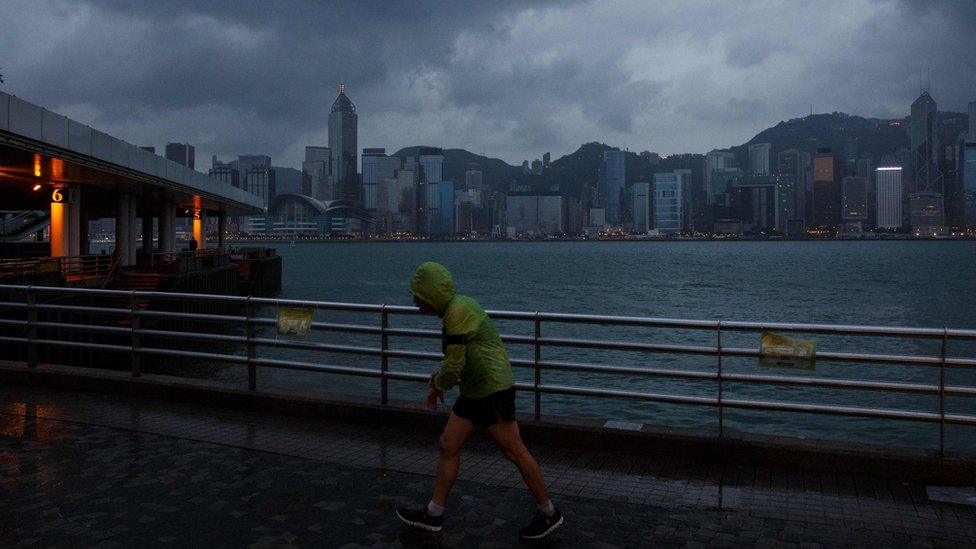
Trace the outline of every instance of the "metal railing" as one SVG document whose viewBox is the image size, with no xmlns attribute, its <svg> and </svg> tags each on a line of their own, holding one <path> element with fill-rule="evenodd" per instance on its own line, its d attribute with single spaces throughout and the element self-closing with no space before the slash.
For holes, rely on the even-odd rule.
<svg viewBox="0 0 976 549">
<path fill-rule="evenodd" d="M 192 258 L 212 256 L 227 252 L 222 248 L 209 248 L 200 250 L 191 250 L 168 252 L 155 252 L 150 255 L 150 267 L 154 268 L 159 266 L 168 265 L 180 258 Z"/>
<path fill-rule="evenodd" d="M 976 330 L 965 329 L 745 322 L 507 311 L 487 311 L 493 319 L 530 322 L 532 335 L 502 335 L 503 342 L 531 346 L 533 359 L 512 359 L 513 366 L 533 369 L 532 383 L 516 383 L 516 389 L 534 395 L 534 417 L 542 417 L 542 394 L 605 398 L 616 398 L 717 408 L 717 435 L 724 437 L 724 412 L 728 409 L 810 413 L 938 424 L 940 453 L 945 453 L 945 425 L 976 426 L 976 415 L 946 412 L 946 397 L 976 397 L 976 387 L 947 384 L 947 368 L 976 368 L 976 358 L 946 356 L 949 340 L 976 341 Z M 440 330 L 391 327 L 390 316 L 420 315 L 415 307 L 193 294 L 0 285 L 0 311 L 21 311 L 24 318 L 0 317 L 0 327 L 19 329 L 22 335 L 12 336 L 9 328 L 0 338 L 0 345 L 26 345 L 29 366 L 36 366 L 39 346 L 82 349 L 128 354 L 133 377 L 141 374 L 140 356 L 178 357 L 246 365 L 249 390 L 256 391 L 258 367 L 365 377 L 380 380 L 379 397 L 381 404 L 389 404 L 389 380 L 427 383 L 428 375 L 390 369 L 390 359 L 440 361 L 443 354 L 391 348 L 390 337 L 440 339 Z M 940 341 L 940 356 L 838 352 L 817 352 L 817 361 L 917 366 L 939 368 L 939 383 L 926 383 L 728 372 L 722 362 L 733 357 L 761 358 L 760 349 L 724 346 L 723 335 L 739 332 L 760 332 L 768 330 L 837 336 L 865 336 L 926 339 Z M 731 382 L 741 383 L 857 390 L 935 396 L 938 400 L 938 411 L 728 398 L 722 387 Z M 320 310 L 378 314 L 377 325 L 312 322 L 310 330 L 376 336 L 379 346 L 363 346 L 262 337 L 257 329 L 276 325 L 277 318 L 258 315 L 260 307 L 303 307 Z M 715 357 L 715 368 L 710 371 L 616 366 L 542 359 L 542 348 L 581 349 L 706 356 Z M 543 372 L 564 371 L 715 382 L 715 392 L 709 397 L 544 383 Z M 620 327 L 693 330 L 714 334 L 715 345 L 681 345 L 543 336 L 544 325 L 582 324 Z M 377 360 L 375 369 L 257 356 L 257 348 L 270 347 L 367 356 Z M 235 314 L 210 314 L 143 309 L 138 303 L 156 300 L 178 300 L 185 303 L 223 304 L 236 307 Z M 241 335 L 203 331 L 152 329 L 144 326 L 146 318 L 218 323 L 236 327 Z M 148 338 L 241 345 L 242 354 L 175 349 L 145 345 Z M 108 316 L 124 320 L 117 326 L 38 321 L 38 314 L 46 311 Z M 126 337 L 125 344 L 38 338 L 38 329 L 75 331 Z M 51 294 L 110 298 L 115 307 L 45 303 L 37 297 Z M 128 306 L 118 307 L 120 300 L 127 300 Z"/>
</svg>

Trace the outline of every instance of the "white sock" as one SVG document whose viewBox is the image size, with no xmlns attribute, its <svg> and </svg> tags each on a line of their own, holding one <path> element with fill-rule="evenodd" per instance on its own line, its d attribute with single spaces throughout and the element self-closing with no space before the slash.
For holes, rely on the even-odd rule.
<svg viewBox="0 0 976 549">
<path fill-rule="evenodd" d="M 552 500 L 548 500 L 544 503 L 538 505 L 538 509 L 547 516 L 551 517 L 556 514 L 556 509 L 551 501 Z"/>
<path fill-rule="evenodd" d="M 432 517 L 439 517 L 443 514 L 444 508 L 443 506 L 436 504 L 432 499 L 427 506 L 427 514 Z"/>
</svg>

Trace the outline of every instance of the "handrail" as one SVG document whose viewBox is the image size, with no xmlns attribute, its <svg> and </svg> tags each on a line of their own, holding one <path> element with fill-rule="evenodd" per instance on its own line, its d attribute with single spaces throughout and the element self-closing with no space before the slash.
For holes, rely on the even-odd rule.
<svg viewBox="0 0 976 549">
<path fill-rule="evenodd" d="M 533 347 L 532 358 L 512 358 L 512 366 L 533 370 L 533 381 L 515 388 L 535 395 L 535 417 L 541 417 L 542 394 L 624 399 L 714 407 L 718 409 L 718 434 L 724 437 L 723 420 L 725 408 L 807 413 L 939 423 L 941 453 L 945 447 L 945 424 L 976 425 L 976 414 L 946 412 L 945 397 L 976 397 L 976 387 L 947 383 L 946 368 L 976 368 L 976 357 L 947 356 L 947 340 L 976 340 L 976 329 L 740 322 L 513 311 L 488 311 L 494 318 L 532 323 L 531 335 L 503 334 L 503 341 Z M 380 379 L 380 402 L 388 403 L 388 380 L 425 381 L 427 376 L 390 369 L 389 358 L 440 361 L 441 353 L 392 348 L 390 338 L 431 339 L 440 335 L 434 330 L 390 326 L 391 317 L 420 314 L 417 308 L 406 306 L 177 293 L 2 285 L 0 290 L 12 296 L 0 301 L 0 310 L 24 316 L 0 318 L 0 329 L 9 328 L 0 338 L 0 343 L 28 345 L 28 356 L 35 356 L 40 346 L 129 353 L 134 375 L 139 375 L 139 356 L 179 357 L 247 365 L 250 390 L 257 390 L 256 368 L 278 368 Z M 759 332 L 764 330 L 864 337 L 941 339 L 940 356 L 818 351 L 817 360 L 939 368 L 939 382 L 895 381 L 803 375 L 728 372 L 722 365 L 727 357 L 761 358 L 759 349 L 734 347 L 722 343 L 723 332 Z M 927 395 L 938 398 L 938 411 L 731 398 L 722 392 L 726 383 L 867 391 L 886 394 Z M 262 337 L 256 328 L 275 325 L 276 318 L 258 315 L 261 307 L 306 307 L 314 309 L 379 315 L 376 325 L 316 321 L 311 323 L 311 331 L 349 333 L 378 338 L 377 346 Z M 581 324 L 714 331 L 715 345 L 681 345 L 543 335 L 543 327 L 555 324 Z M 544 348 L 579 348 L 652 354 L 713 356 L 718 368 L 697 370 L 608 365 L 542 359 Z M 569 371 L 716 384 L 715 397 L 561 385 L 543 382 L 544 372 Z M 256 348 L 285 348 L 324 353 L 370 357 L 380 362 L 375 369 L 256 356 Z M 224 314 L 136 308 L 136 301 L 224 304 L 237 310 Z M 151 319 L 213 323 L 243 329 L 243 336 L 209 330 L 164 329 L 145 325 Z M 242 347 L 243 354 L 174 349 L 156 346 L 159 340 L 209 342 Z M 108 298 L 108 304 L 69 304 L 38 298 L 50 294 Z M 52 330 L 101 334 L 103 338 L 94 342 L 44 336 Z M 78 321 L 78 316 L 128 319 L 128 325 L 105 326 Z M 39 312 L 70 312 L 70 323 L 36 318 Z M 104 339 L 113 335 L 130 341 L 119 345 Z M 19 294 L 28 296 L 23 302 L 12 299 Z"/>
</svg>

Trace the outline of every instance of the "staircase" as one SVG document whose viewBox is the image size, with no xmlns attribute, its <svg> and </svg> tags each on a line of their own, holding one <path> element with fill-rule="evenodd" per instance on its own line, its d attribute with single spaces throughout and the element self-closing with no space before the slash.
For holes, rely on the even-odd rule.
<svg viewBox="0 0 976 549">
<path fill-rule="evenodd" d="M 0 212 L 0 240 L 9 241 L 14 241 L 21 240 L 46 227 L 50 222 L 50 212 L 45 210 L 28 210 L 26 211 L 6 211 Z"/>
<path fill-rule="evenodd" d="M 158 291 L 168 282 L 170 275 L 163 273 L 142 272 L 124 269 L 116 272 L 109 283 L 108 288 L 116 290 L 149 292 Z M 136 306 L 141 310 L 149 309 L 150 299 L 145 297 L 140 297 L 137 301 Z M 130 306 L 127 302 L 126 307 Z"/>
</svg>

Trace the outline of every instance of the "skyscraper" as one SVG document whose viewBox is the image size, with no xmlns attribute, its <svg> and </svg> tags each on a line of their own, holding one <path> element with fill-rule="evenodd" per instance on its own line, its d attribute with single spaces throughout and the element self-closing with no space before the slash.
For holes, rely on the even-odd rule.
<svg viewBox="0 0 976 549">
<path fill-rule="evenodd" d="M 967 142 L 976 143 L 976 101 L 968 102 L 968 123 Z"/>
<path fill-rule="evenodd" d="M 671 173 L 656 173 L 654 177 L 654 224 L 656 229 L 668 233 L 680 233 L 682 228 L 684 193 L 681 174 Z"/>
<path fill-rule="evenodd" d="M 328 147 L 312 146 L 305 146 L 305 158 L 302 164 L 302 194 L 321 200 L 333 200 L 333 187 L 331 183 L 331 151 Z"/>
<path fill-rule="evenodd" d="M 903 194 L 902 167 L 879 167 L 875 170 L 876 194 L 877 227 L 885 229 L 896 229 L 902 226 L 902 206 Z"/>
<path fill-rule="evenodd" d="M 784 222 L 788 222 L 789 219 L 804 219 L 806 202 L 806 178 L 810 163 L 810 154 L 796 149 L 789 149 L 780 152 L 777 157 L 777 171 L 779 175 L 791 177 L 793 182 L 793 195 L 781 194 L 780 199 L 792 213 Z"/>
<path fill-rule="evenodd" d="M 181 143 L 171 142 L 166 144 L 165 157 L 168 159 L 183 165 L 191 169 L 195 169 L 195 147 L 186 143 Z"/>
<path fill-rule="evenodd" d="M 923 90 L 921 94 L 911 105 L 911 116 L 910 137 L 912 160 L 913 192 L 943 193 L 941 175 L 938 168 L 937 157 L 939 150 L 937 116 L 937 105 L 935 101 L 929 94 L 927 90 Z"/>
<path fill-rule="evenodd" d="M 962 179 L 965 204 L 965 214 L 966 224 L 971 227 L 976 227 L 976 102 L 969 102 L 968 107 L 969 114 L 967 138 L 963 147 L 960 176 Z"/>
<path fill-rule="evenodd" d="M 599 174 L 598 191 L 601 203 L 606 209 L 606 222 L 611 225 L 619 225 L 621 220 L 621 194 L 625 186 L 626 176 L 625 152 L 618 150 L 606 150 Z"/>
<path fill-rule="evenodd" d="M 735 168 L 735 155 L 729 151 L 716 150 L 711 151 L 705 155 L 704 175 L 706 194 L 706 203 L 713 206 L 716 202 L 716 187 L 713 183 L 713 172 L 720 170 L 730 170 Z"/>
<path fill-rule="evenodd" d="M 420 181 L 424 183 L 435 184 L 443 180 L 443 166 L 444 158 L 442 149 L 433 147 L 423 147 L 418 150 L 418 157 L 417 161 L 420 167 Z"/>
<path fill-rule="evenodd" d="M 830 148 L 820 148 L 813 159 L 813 225 L 833 231 L 840 225 L 841 217 L 840 212 L 841 192 L 839 180 L 839 171 L 837 167 L 837 162 Z"/>
<path fill-rule="evenodd" d="M 651 219 L 651 184 L 648 182 L 635 182 L 632 188 L 633 196 L 632 204 L 633 206 L 633 228 L 635 233 L 646 233 L 652 228 Z"/>
<path fill-rule="evenodd" d="M 771 174 L 771 143 L 757 143 L 749 146 L 748 150 L 749 156 L 749 167 L 751 175 L 767 175 Z"/>
<path fill-rule="evenodd" d="M 329 147 L 331 151 L 332 159 L 331 172 L 334 189 L 335 198 L 358 201 L 360 197 L 357 164 L 358 142 L 358 118 L 355 106 L 345 94 L 345 84 L 340 84 L 339 93 L 333 104 L 329 118 Z"/>
<path fill-rule="evenodd" d="M 857 176 L 847 176 L 842 179 L 842 218 L 844 222 L 865 222 L 868 218 L 868 187 L 866 178 Z"/>
</svg>

